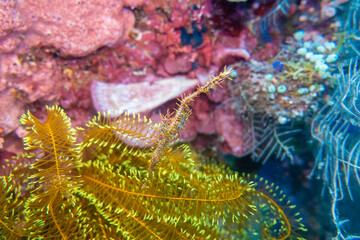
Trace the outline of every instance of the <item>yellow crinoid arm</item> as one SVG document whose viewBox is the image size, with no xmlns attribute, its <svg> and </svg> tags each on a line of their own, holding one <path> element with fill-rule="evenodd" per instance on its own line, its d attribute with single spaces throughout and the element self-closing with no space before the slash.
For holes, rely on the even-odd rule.
<svg viewBox="0 0 360 240">
<path fill-rule="evenodd" d="M 70 120 L 64 112 L 57 106 L 47 107 L 47 117 L 46 122 L 42 122 L 30 113 L 24 114 L 20 120 L 22 124 L 27 126 L 28 135 L 24 138 L 25 150 L 32 150 L 35 154 L 35 162 L 30 167 L 34 172 L 29 178 L 33 180 L 28 184 L 32 186 L 31 196 L 26 199 L 25 206 L 25 210 L 26 228 L 29 233 L 31 238 L 40 238 L 45 237 L 53 239 L 74 239 L 84 234 L 85 230 L 82 226 L 80 218 L 81 214 L 81 210 L 76 205 L 77 199 L 73 194 L 74 190 L 80 186 L 75 171 L 79 161 L 78 156 L 78 149 L 75 145 L 75 130 L 71 128 Z"/>
</svg>

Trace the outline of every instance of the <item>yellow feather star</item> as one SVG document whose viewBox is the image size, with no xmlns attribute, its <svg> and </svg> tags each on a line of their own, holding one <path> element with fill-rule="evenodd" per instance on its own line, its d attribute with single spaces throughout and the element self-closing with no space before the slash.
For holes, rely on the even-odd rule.
<svg viewBox="0 0 360 240">
<path fill-rule="evenodd" d="M 305 230 L 297 214 L 293 213 L 293 207 L 283 203 L 286 197 L 279 189 L 262 180 L 253 180 L 248 176 L 241 176 L 225 167 L 202 161 L 200 156 L 192 153 L 189 146 L 175 146 L 177 132 L 183 128 L 191 113 L 189 106 L 199 94 L 208 92 L 230 76 L 231 68 L 211 79 L 207 84 L 188 96 L 182 98 L 178 108 L 173 115 L 167 114 L 160 125 L 154 126 L 151 122 L 134 115 L 126 114 L 112 120 L 108 114 L 99 114 L 83 128 L 73 129 L 68 118 L 62 109 L 56 106 L 47 108 L 47 120 L 44 124 L 30 113 L 24 114 L 21 119 L 21 123 L 27 126 L 28 135 L 24 139 L 25 149 L 29 152 L 12 160 L 18 162 L 16 166 L 9 164 L 2 178 L 0 204 L 0 239 L 21 239 L 25 237 L 32 239 L 220 239 L 302 239 L 297 233 Z"/>
</svg>

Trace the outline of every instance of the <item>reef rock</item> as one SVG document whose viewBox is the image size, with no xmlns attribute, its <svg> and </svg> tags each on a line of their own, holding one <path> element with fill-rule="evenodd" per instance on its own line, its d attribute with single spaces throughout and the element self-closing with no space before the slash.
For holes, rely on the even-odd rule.
<svg viewBox="0 0 360 240">
<path fill-rule="evenodd" d="M 215 125 L 217 134 L 220 136 L 218 143 L 218 146 L 224 154 L 231 154 L 237 156 L 243 156 L 249 153 L 254 147 L 254 143 L 253 139 L 252 130 L 250 123 L 243 118 L 238 118 L 233 112 L 229 112 L 224 110 L 218 107 L 215 112 Z"/>
<path fill-rule="evenodd" d="M 0 127 L 5 135 L 16 129 L 19 124 L 19 119 L 23 112 L 23 107 L 27 104 L 32 103 L 38 100 L 51 101 L 59 98 L 63 82 L 62 79 L 60 67 L 57 65 L 55 60 L 49 58 L 45 58 L 41 61 L 36 62 L 30 61 L 22 61 L 14 54 L 6 54 L 0 58 L 0 111 L 7 114 L 4 114 L 0 118 Z"/>
<path fill-rule="evenodd" d="M 91 88 L 93 103 L 97 111 L 102 112 L 110 111 L 110 115 L 114 117 L 126 111 L 130 113 L 144 113 L 152 110 L 170 100 L 180 96 L 185 92 L 195 87 L 198 82 L 196 79 L 187 79 L 181 75 L 176 77 L 161 80 L 151 83 L 147 82 L 128 84 L 107 83 L 94 81 Z"/>
<path fill-rule="evenodd" d="M 215 43 L 212 54 L 212 60 L 215 65 L 219 67 L 227 63 L 233 58 L 232 62 L 234 62 L 234 59 L 237 59 L 241 58 L 247 61 L 251 58 L 251 54 L 256 47 L 257 43 L 256 37 L 252 35 L 250 31 L 243 29 L 238 37 L 230 36 L 222 32 L 218 34 Z"/>
<path fill-rule="evenodd" d="M 11 0 L 6 3 L 0 5 L 0 52 L 10 52 L 14 50 L 19 50 L 26 53 L 33 46 L 39 45 L 52 46 L 60 50 L 61 55 L 84 56 L 103 46 L 113 46 L 119 43 L 126 38 L 129 32 L 133 27 L 135 20 L 133 13 L 129 10 L 124 8 L 124 1 L 112 0 L 93 0 L 83 1 L 79 0 L 75 1 L 71 0 L 35 0 L 19 1 Z M 143 1 L 137 1 L 136 4 L 142 4 Z"/>
</svg>

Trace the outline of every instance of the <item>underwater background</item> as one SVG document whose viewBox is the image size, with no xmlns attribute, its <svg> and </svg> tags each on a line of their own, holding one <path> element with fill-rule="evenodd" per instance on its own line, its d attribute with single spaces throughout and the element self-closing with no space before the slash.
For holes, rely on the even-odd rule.
<svg viewBox="0 0 360 240">
<path fill-rule="evenodd" d="M 116 231 L 125 239 L 199 239 L 206 231 L 221 239 L 360 239 L 360 100 L 360 0 L 127 0 L 54 1 L 50 0 L 23 1 L 10 0 L 0 2 L 0 174 L 2 181 L 0 203 L 0 239 L 35 239 L 53 234 L 54 239 L 110 239 Z M 205 218 L 209 212 L 196 212 L 195 220 L 179 221 L 181 213 L 169 211 L 167 203 L 149 197 L 165 194 L 171 204 L 178 204 L 172 195 L 191 199 L 194 189 L 195 199 L 202 197 L 212 199 L 231 198 L 225 190 L 234 186 L 235 182 L 241 187 L 242 200 L 228 205 L 200 203 L 206 211 L 221 209 L 199 230 L 197 219 Z M 97 182 L 111 181 L 101 176 L 116 173 L 120 175 L 110 185 L 135 196 L 123 201 L 136 207 L 117 209 L 118 203 L 110 198 L 126 199 L 118 193 L 106 197 L 100 194 L 100 187 L 87 183 L 94 188 L 85 189 L 86 176 L 99 176 Z M 56 220 L 45 217 L 52 207 L 59 210 L 64 221 L 77 214 L 82 217 L 69 227 L 62 227 Z M 49 123 L 49 119 L 54 119 L 55 142 L 49 141 L 52 130 L 41 135 L 41 123 Z M 116 216 L 105 212 L 111 209 L 137 222 L 122 226 Z M 237 176 L 237 171 L 243 179 L 221 182 L 217 176 Z M 163 225 L 151 222 L 156 214 L 165 216 Z M 150 119 L 154 128 L 145 126 L 140 119 Z M 240 218 L 240 227 L 236 227 L 229 219 Z M 191 174 L 199 175 L 198 181 L 186 180 Z M 204 184 L 208 184 L 213 193 L 206 196 Z M 157 184 L 171 187 L 151 187 L 153 176 Z M 123 120 L 124 114 L 138 116 L 131 120 Z M 242 206 L 238 215 L 233 213 L 236 204 Z M 294 209 L 287 201 L 296 206 L 296 214 L 283 208 Z M 54 205 L 49 195 L 60 196 Z M 65 180 L 53 183 L 54 175 Z M 216 181 L 220 187 L 210 187 L 212 181 Z M 149 226 L 137 219 L 150 220 Z M 162 228 L 177 229 L 164 233 Z M 48 151 L 46 143 L 55 147 Z M 152 210 L 146 213 L 140 206 Z M 102 165 L 101 160 L 114 167 Z M 186 150 L 176 149 L 182 144 Z M 71 210 L 74 205 L 83 207 Z M 128 189 L 123 186 L 135 185 Z"/>
</svg>

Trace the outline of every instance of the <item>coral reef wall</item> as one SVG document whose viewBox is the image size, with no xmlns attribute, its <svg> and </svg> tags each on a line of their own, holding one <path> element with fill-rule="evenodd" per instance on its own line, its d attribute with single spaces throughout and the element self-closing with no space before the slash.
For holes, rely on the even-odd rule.
<svg viewBox="0 0 360 240">
<path fill-rule="evenodd" d="M 300 209 L 309 215 L 308 222 L 314 221 L 319 227 L 310 228 L 308 239 L 318 239 L 335 236 L 339 239 L 350 239 L 359 235 L 355 217 L 349 213 L 346 204 L 356 204 L 359 186 L 359 105 L 358 101 L 359 65 L 359 0 L 190 0 L 90 0 L 86 1 L 56 0 L 9 0 L 0 2 L 0 122 L 0 164 L 10 157 L 24 153 L 22 140 L 28 133 L 18 120 L 28 110 L 45 123 L 47 115 L 44 105 L 61 107 L 72 121 L 73 127 L 84 126 L 98 112 L 108 112 L 113 119 L 127 111 L 160 125 L 168 113 L 178 108 L 177 98 L 189 94 L 199 85 L 204 85 L 226 67 L 233 69 L 230 81 L 223 84 L 223 88 L 201 95 L 189 105 L 191 116 L 179 133 L 179 142 L 190 142 L 199 155 L 226 161 L 232 155 L 235 163 L 246 167 L 239 171 L 261 171 L 280 159 L 279 168 L 299 168 L 299 175 L 285 174 L 289 182 L 302 177 L 301 189 L 312 189 L 309 173 L 313 168 L 312 176 L 324 180 L 324 196 L 330 188 L 331 202 L 322 201 L 329 205 L 333 219 L 328 231 L 317 215 L 312 213 L 318 206 L 314 196 L 303 196 L 291 187 L 287 190 L 292 198 L 304 203 L 308 197 L 316 203 L 312 210 Z"/>
</svg>

